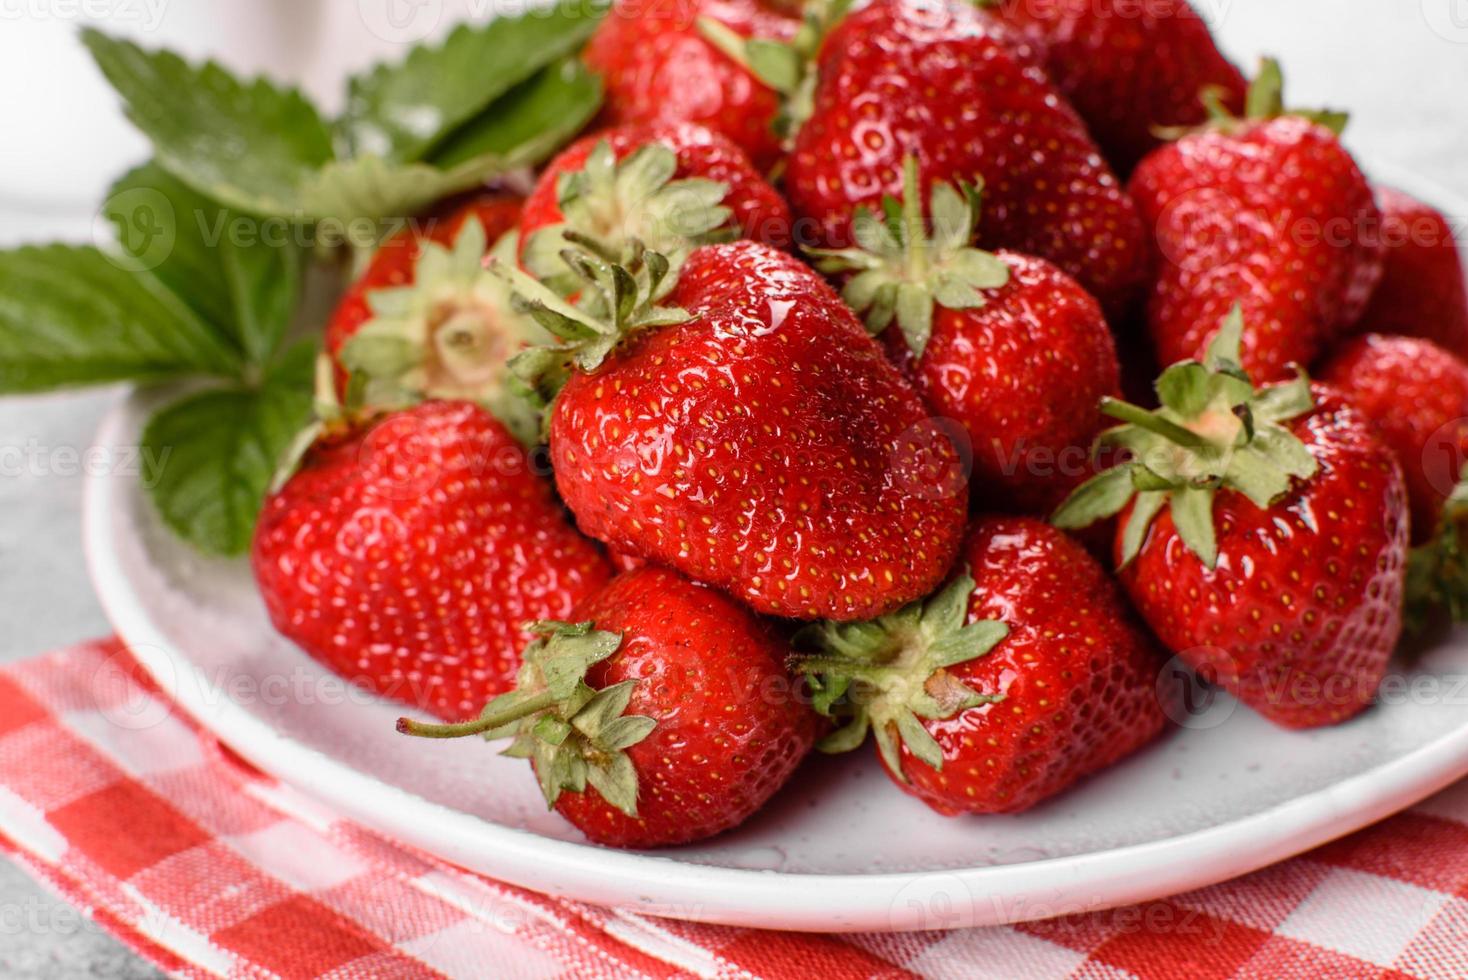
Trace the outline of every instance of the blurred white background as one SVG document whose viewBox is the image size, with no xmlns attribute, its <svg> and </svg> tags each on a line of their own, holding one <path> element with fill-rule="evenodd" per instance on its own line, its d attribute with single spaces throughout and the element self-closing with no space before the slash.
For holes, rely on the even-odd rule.
<svg viewBox="0 0 1468 980">
<path fill-rule="evenodd" d="M 261 72 L 297 83 L 329 110 L 338 106 L 342 76 L 467 19 L 485 19 L 506 0 L 0 0 L 0 246 L 59 238 L 83 241 L 90 236 L 97 205 L 111 180 L 147 156 L 147 146 L 126 124 L 115 101 L 75 36 L 84 23 L 195 57 L 214 57 L 238 72 Z M 1260 54 L 1276 54 L 1284 62 L 1291 105 L 1344 107 L 1353 113 L 1346 141 L 1361 157 L 1407 167 L 1468 198 L 1468 0 L 1192 0 L 1213 25 L 1224 49 L 1249 71 Z M 9 399 L 0 403 L 0 557 L 0 659 L 13 659 L 108 630 L 86 581 L 78 527 L 81 475 L 10 465 L 27 445 L 84 449 L 115 391 Z M 149 976 L 153 971 L 0 860 L 0 977 Z M 1468 225 L 1468 210 L 1443 199 L 1461 234 Z"/>
</svg>

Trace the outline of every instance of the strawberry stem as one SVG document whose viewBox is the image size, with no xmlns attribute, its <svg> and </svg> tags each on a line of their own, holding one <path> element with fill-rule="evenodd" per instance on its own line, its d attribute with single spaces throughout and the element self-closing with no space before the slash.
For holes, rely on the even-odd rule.
<svg viewBox="0 0 1468 980">
<path fill-rule="evenodd" d="M 1144 409 L 1121 400 L 1105 396 L 1101 401 L 1100 410 L 1110 417 L 1141 427 L 1183 447 L 1194 449 L 1212 448 L 1206 439 L 1185 428 Z"/>
<path fill-rule="evenodd" d="M 922 282 L 927 276 L 927 258 L 928 236 L 924 223 L 919 184 L 918 162 L 913 154 L 907 154 L 903 161 L 903 191 L 902 218 L 909 271 L 913 281 Z"/>
<path fill-rule="evenodd" d="M 419 737 L 445 739 L 479 735 L 554 706 L 558 700 L 551 691 L 547 690 L 530 697 L 516 702 L 511 708 L 465 722 L 452 724 L 436 724 L 419 722 L 405 717 L 399 718 L 396 728 L 400 733 Z"/>
</svg>

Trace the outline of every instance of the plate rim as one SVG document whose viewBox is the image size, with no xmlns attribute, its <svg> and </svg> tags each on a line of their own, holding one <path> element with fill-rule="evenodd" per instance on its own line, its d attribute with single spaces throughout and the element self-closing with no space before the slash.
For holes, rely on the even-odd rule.
<svg viewBox="0 0 1468 980">
<path fill-rule="evenodd" d="M 735 926 L 821 932 L 892 931 L 1001 925 L 1152 900 L 1242 876 L 1379 821 L 1468 775 L 1468 723 L 1401 757 L 1258 813 L 1172 837 L 1077 855 L 1003 865 L 850 875 L 752 870 L 681 861 L 669 854 L 624 851 L 551 838 L 483 819 L 411 794 L 280 734 L 216 688 L 156 624 L 134 591 L 113 548 L 120 477 L 100 471 L 87 474 L 83 498 L 83 538 L 89 575 L 106 616 L 140 662 L 195 722 L 263 771 L 361 824 L 472 871 L 541 893 L 652 915 Z M 1374 161 L 1366 168 L 1372 176 L 1457 213 L 1468 214 L 1464 198 L 1402 167 Z M 128 423 L 148 393 L 133 387 L 102 419 L 93 445 L 116 449 L 139 436 Z"/>
</svg>

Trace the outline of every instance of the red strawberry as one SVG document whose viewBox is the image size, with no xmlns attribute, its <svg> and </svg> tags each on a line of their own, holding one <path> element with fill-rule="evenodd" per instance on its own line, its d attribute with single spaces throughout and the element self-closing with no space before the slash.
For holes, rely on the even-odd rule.
<svg viewBox="0 0 1468 980">
<path fill-rule="evenodd" d="M 1348 341 L 1321 366 L 1319 380 L 1338 387 L 1377 428 L 1385 443 L 1395 451 L 1404 473 L 1411 508 L 1414 543 L 1430 537 L 1468 453 L 1468 364 L 1431 342 L 1413 338 L 1372 334 Z"/>
<path fill-rule="evenodd" d="M 465 718 L 512 685 L 528 635 L 521 627 L 529 620 L 564 616 L 610 578 L 609 566 L 594 545 L 577 535 L 556 503 L 549 482 L 535 473 L 523 447 L 487 411 L 468 403 L 428 402 L 347 434 L 326 438 L 310 449 L 297 472 L 267 500 L 256 531 L 252 556 L 254 575 L 275 628 L 327 666 L 388 697 L 416 705 L 445 718 Z"/>
<path fill-rule="evenodd" d="M 1281 115 L 1279 68 L 1268 61 L 1249 97 L 1250 119 L 1221 119 L 1210 129 L 1185 137 L 1147 157 L 1134 173 L 1130 186 L 1147 225 L 1156 228 L 1160 253 L 1148 309 L 1148 327 L 1162 364 L 1201 356 L 1221 320 L 1237 302 L 1244 312 L 1243 367 L 1264 382 L 1285 376 L 1290 363 L 1309 364 L 1357 321 L 1381 275 L 1380 218 L 1368 183 L 1336 135 L 1344 117 L 1329 118 L 1336 130 L 1299 115 Z"/>
<path fill-rule="evenodd" d="M 814 626 L 800 637 L 823 651 L 796 663 L 815 680 L 817 706 L 851 720 L 821 744 L 825 751 L 844 751 L 857 746 L 872 728 L 888 775 L 941 814 L 1015 812 L 1028 808 L 1139 749 L 1162 730 L 1166 722 L 1156 687 L 1162 661 L 1155 644 L 1135 620 L 1115 584 L 1080 544 L 1041 521 L 1022 517 L 986 517 L 977 519 L 959 556 L 963 570 L 941 594 L 868 624 Z"/>
<path fill-rule="evenodd" d="M 540 639 L 527 649 L 517 690 L 489 703 L 479 721 L 455 726 L 427 726 L 402 720 L 398 730 L 431 738 L 483 734 L 516 737 L 506 754 L 531 759 L 548 803 L 594 841 L 614 846 L 644 848 L 674 845 L 710 837 L 746 821 L 786 782 L 813 744 L 820 720 L 801 699 L 783 665 L 790 648 L 766 623 L 721 594 L 664 569 L 651 567 L 623 574 L 578 609 L 584 623 L 539 623 Z"/>
<path fill-rule="evenodd" d="M 1432 341 L 1461 358 L 1468 358 L 1468 289 L 1465 285 L 1463 266 L 1451 226 L 1439 211 L 1395 189 L 1378 186 L 1374 192 L 1383 217 L 1383 242 L 1386 248 L 1384 275 L 1360 323 L 1363 329 L 1385 334 L 1422 337 Z"/>
<path fill-rule="evenodd" d="M 791 240 L 790 214 L 786 203 L 753 168 L 743 153 L 725 138 L 694 124 L 656 122 L 626 125 L 586 137 L 568 147 L 548 165 L 525 204 L 520 227 L 520 259 L 526 269 L 556 289 L 573 290 L 577 284 L 561 257 L 568 230 L 577 234 L 604 258 L 622 262 L 631 261 L 636 244 L 666 255 L 676 266 L 689 250 L 701 244 L 743 236 L 783 246 Z"/>
<path fill-rule="evenodd" d="M 1153 131 L 1160 127 L 1193 126 L 1208 118 L 1199 94 L 1208 89 L 1233 112 L 1242 111 L 1247 83 L 1238 70 L 1218 51 L 1207 24 L 1185 0 L 1149 0 L 1141 4 L 1126 0 L 1001 0 L 993 6 L 999 17 L 1026 34 L 1044 53 L 1050 78 L 1075 108 L 1113 166 L 1124 174 L 1161 142 Z"/>
<path fill-rule="evenodd" d="M 645 557 L 727 590 L 759 611 L 794 618 L 866 619 L 927 593 L 942 580 L 961 541 L 967 492 L 953 444 L 932 428 L 922 401 L 821 277 L 784 253 L 752 242 L 701 247 L 690 255 L 668 299 L 683 309 L 654 308 L 645 288 L 634 301 L 631 281 L 591 261 L 582 270 L 603 294 L 623 297 L 602 305 L 619 313 L 611 324 L 587 317 L 542 289 L 541 322 L 572 345 L 534 352 L 550 362 L 572 358 L 572 371 L 553 406 L 549 443 L 558 486 L 582 529 L 617 550 Z M 651 270 L 651 297 L 663 294 L 665 262 L 650 254 Z M 529 353 L 516 366 L 535 366 Z"/>
<path fill-rule="evenodd" d="M 1339 722 L 1372 701 L 1400 632 L 1408 531 L 1405 493 L 1400 469 L 1367 420 L 1337 393 L 1303 378 L 1256 390 L 1237 367 L 1243 325 L 1235 310 L 1210 348 L 1206 364 L 1183 362 L 1165 370 L 1157 385 L 1162 408 L 1153 413 L 1112 401 L 1103 408 L 1129 424 L 1109 431 L 1106 438 L 1132 452 L 1133 462 L 1114 468 L 1081 487 L 1054 517 L 1060 526 L 1076 526 L 1126 509 L 1117 539 L 1120 574 L 1137 607 L 1162 641 L 1199 672 L 1281 726 L 1303 728 Z"/>
<path fill-rule="evenodd" d="M 585 61 L 603 80 L 606 96 L 604 116 L 613 123 L 665 121 L 697 123 L 721 134 L 743 150 L 761 171 L 769 171 L 783 154 L 774 126 L 783 96 L 758 78 L 735 52 L 725 53 L 711 37 L 708 21 L 737 39 L 759 38 L 777 41 L 793 40 L 801 21 L 759 0 L 621 0 L 613 5 L 586 48 Z"/>
<path fill-rule="evenodd" d="M 974 448 L 975 493 L 1001 507 L 1048 514 L 1090 472 L 1090 446 L 1103 425 L 1096 407 L 1101 398 L 1119 394 L 1119 370 L 1114 342 L 1098 303 L 1070 278 L 1048 262 L 1008 251 L 991 254 L 969 247 L 978 210 L 977 195 L 937 182 L 931 192 L 932 232 L 925 226 L 914 157 L 904 161 L 904 198 L 896 228 L 863 209 L 854 220 L 858 249 L 816 252 L 818 269 L 849 275 L 843 297 L 861 313 L 934 411 L 961 424 Z"/>
<path fill-rule="evenodd" d="M 1145 253 L 1143 230 L 1131 201 L 1103 161 L 1081 122 L 1018 43 L 1012 29 L 967 3 L 920 0 L 878 0 L 845 18 L 826 37 L 821 49 L 812 113 L 797 134 L 784 181 L 789 200 L 798 217 L 814 223 L 818 245 L 843 248 L 853 243 L 852 223 L 858 206 L 877 207 L 885 195 L 900 195 L 904 156 L 917 156 L 924 182 L 984 182 L 985 206 L 978 242 L 1045 258 L 1079 281 L 1110 312 L 1120 312 L 1142 278 Z"/>
<path fill-rule="evenodd" d="M 365 272 L 348 288 L 327 325 L 325 346 L 332 359 L 337 397 L 346 398 L 348 371 L 358 372 L 378 387 L 363 399 L 381 406 L 401 405 L 424 398 L 491 397 L 497 393 L 507 358 L 528 340 L 542 340 L 529 323 L 509 309 L 502 284 L 483 274 L 479 264 L 487 250 L 518 223 L 522 201 L 510 195 L 484 194 L 446 213 L 417 220 L 384 242 L 374 254 Z"/>
<path fill-rule="evenodd" d="M 1376 427 L 1385 444 L 1393 449 L 1404 473 L 1411 513 L 1413 549 L 1408 578 L 1408 608 L 1419 623 L 1432 607 L 1447 606 L 1455 619 L 1468 619 L 1468 556 L 1460 529 L 1468 520 L 1468 484 L 1460 483 L 1468 453 L 1468 364 L 1426 339 L 1371 334 L 1351 341 L 1338 350 L 1321 368 L 1321 380 L 1337 386 Z"/>
</svg>

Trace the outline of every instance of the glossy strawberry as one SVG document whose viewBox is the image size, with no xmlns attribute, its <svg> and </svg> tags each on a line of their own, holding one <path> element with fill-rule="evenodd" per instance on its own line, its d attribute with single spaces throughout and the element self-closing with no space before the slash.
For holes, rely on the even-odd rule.
<svg viewBox="0 0 1468 980">
<path fill-rule="evenodd" d="M 402 720 L 400 731 L 436 738 L 486 733 L 516 737 L 506 754 L 530 758 L 548 803 L 595 842 L 621 847 L 657 848 L 706 838 L 734 827 L 755 813 L 788 779 L 811 748 L 820 724 L 783 667 L 790 649 L 771 627 L 725 596 L 664 569 L 651 567 L 623 574 L 578 609 L 580 624 L 540 623 L 541 639 L 528 649 L 517 690 L 488 704 L 480 721 L 456 726 L 427 726 Z"/>
<path fill-rule="evenodd" d="M 697 123 L 719 133 L 742 149 L 760 171 L 768 171 L 783 154 L 774 126 L 783 97 L 743 64 L 743 59 L 725 52 L 710 37 L 709 21 L 738 38 L 791 41 L 800 25 L 799 19 L 761 0 L 621 0 L 613 4 L 583 54 L 588 65 L 601 76 L 605 89 L 604 118 L 613 123 L 665 121 Z"/>
<path fill-rule="evenodd" d="M 1384 274 L 1361 321 L 1361 328 L 1378 333 L 1421 337 L 1432 341 L 1460 358 L 1468 358 L 1468 288 L 1465 283 L 1462 259 L 1451 226 L 1438 210 L 1390 187 L 1377 186 L 1375 194 L 1383 219 L 1382 240 L 1386 250 Z"/>
<path fill-rule="evenodd" d="M 555 288 L 574 289 L 577 282 L 561 258 L 567 231 L 578 234 L 604 257 L 629 262 L 637 244 L 669 257 L 676 266 L 692 247 L 743 236 L 784 246 L 791 236 L 789 207 L 754 169 L 746 156 L 723 136 L 691 123 L 654 122 L 621 126 L 579 139 L 549 163 L 526 202 L 520 225 L 521 262 L 527 270 Z"/>
<path fill-rule="evenodd" d="M 973 449 L 974 497 L 993 506 L 1048 514 L 1074 487 L 1092 474 L 1090 448 L 1104 421 L 1096 406 L 1103 397 L 1119 394 L 1119 369 L 1114 342 L 1099 305 L 1073 280 L 1047 261 L 1008 251 L 987 254 L 969 246 L 978 210 L 977 195 L 941 182 L 933 185 L 928 202 L 932 230 L 925 223 L 914 158 L 904 161 L 904 199 L 888 203 L 888 210 L 901 212 L 902 220 L 892 224 L 864 210 L 855 219 L 856 250 L 816 251 L 817 268 L 845 278 L 844 298 L 860 313 L 935 412 L 961 424 Z"/>
<path fill-rule="evenodd" d="M 1137 608 L 1163 642 L 1206 678 L 1220 684 L 1275 723 L 1295 729 L 1335 723 L 1358 713 L 1373 699 L 1401 630 L 1408 533 L 1405 492 L 1399 465 L 1362 415 L 1336 391 L 1300 379 L 1257 390 L 1240 374 L 1237 361 L 1243 325 L 1235 313 L 1210 347 L 1207 363 L 1184 362 L 1166 370 L 1157 384 L 1162 406 L 1155 414 L 1112 402 L 1105 410 L 1128 423 L 1106 436 L 1132 452 L 1134 460 L 1085 484 L 1055 516 L 1064 527 L 1123 510 L 1117 545 L 1120 575 Z"/>
<path fill-rule="evenodd" d="M 1414 541 L 1419 542 L 1431 535 L 1468 452 L 1468 364 L 1431 342 L 1414 338 L 1370 334 L 1345 343 L 1320 368 L 1319 379 L 1338 388 L 1377 428 L 1387 446 L 1393 449 L 1403 469 L 1411 508 Z"/>
<path fill-rule="evenodd" d="M 309 450 L 298 470 L 265 504 L 254 539 L 251 564 L 274 627 L 327 666 L 381 694 L 451 719 L 472 716 L 487 700 L 512 686 L 528 636 L 521 627 L 530 620 L 565 616 L 610 578 L 610 569 L 596 547 L 575 533 L 556 503 L 549 481 L 533 472 L 524 448 L 486 411 L 469 403 L 428 402 L 345 434 L 324 439 Z"/>
<path fill-rule="evenodd" d="M 1209 87 L 1232 112 L 1242 112 L 1247 85 L 1241 73 L 1219 51 L 1204 20 L 1186 0 L 1044 0 L 999 0 L 991 9 L 1042 49 L 1050 78 L 1078 112 L 1111 164 L 1121 173 L 1128 173 L 1142 157 L 1160 144 L 1157 128 L 1198 125 L 1208 117 L 1199 95 Z"/>
<path fill-rule="evenodd" d="M 1413 550 L 1409 564 L 1408 611 L 1417 626 L 1438 607 L 1445 607 L 1458 620 L 1468 618 L 1468 554 L 1462 530 L 1468 523 L 1468 485 L 1462 482 L 1464 464 L 1468 459 L 1468 364 L 1429 341 L 1417 338 L 1369 334 L 1344 344 L 1321 368 L 1321 380 L 1338 387 L 1375 426 L 1384 443 L 1393 450 L 1405 476 L 1411 515 Z"/>
<path fill-rule="evenodd" d="M 877 208 L 885 195 L 900 196 L 904 156 L 916 155 L 924 183 L 983 181 L 986 202 L 977 242 L 987 247 L 1003 247 L 1049 260 L 1077 280 L 1111 312 L 1120 312 L 1142 279 L 1146 245 L 1136 211 L 1072 109 L 1065 103 L 1008 27 L 967 3 L 918 0 L 877 0 L 842 20 L 826 37 L 821 49 L 812 113 L 796 136 L 783 186 L 796 216 L 812 224 L 817 246 L 841 248 L 854 244 L 852 224 L 858 207 Z"/>
<path fill-rule="evenodd" d="M 1332 129 L 1301 115 L 1282 115 L 1277 67 L 1267 62 L 1249 102 L 1255 118 L 1219 120 L 1212 128 L 1182 138 L 1145 158 L 1129 184 L 1147 225 L 1156 229 L 1158 253 L 1147 317 L 1150 334 L 1162 365 L 1201 356 L 1222 319 L 1236 303 L 1244 313 L 1243 366 L 1262 382 L 1284 377 L 1289 363 L 1309 364 L 1357 322 L 1381 275 L 1380 217 L 1367 181 Z M 1343 116 L 1328 120 L 1342 127 Z"/>
<path fill-rule="evenodd" d="M 968 492 L 954 445 L 931 421 L 918 396 L 825 281 L 794 258 L 754 242 L 701 247 L 689 257 L 664 309 L 650 304 L 647 295 L 604 304 L 627 315 L 609 324 L 586 317 L 569 307 L 542 321 L 572 345 L 535 353 L 549 360 L 571 358 L 570 373 L 551 414 L 549 443 L 558 487 L 583 530 L 619 551 L 654 560 L 728 591 L 761 612 L 793 618 L 866 619 L 928 593 L 945 575 L 961 539 Z M 607 295 L 621 288 L 604 270 L 599 288 Z M 662 295 L 667 281 L 653 274 L 652 296 Z"/>
<path fill-rule="evenodd" d="M 403 403 L 425 397 L 479 397 L 497 386 L 505 361 L 527 340 L 541 340 L 507 306 L 503 288 L 479 270 L 479 261 L 491 247 L 518 224 L 522 200 L 507 194 L 484 194 L 444 212 L 418 218 L 380 245 L 363 274 L 349 286 L 327 324 L 325 346 L 332 359 L 337 396 L 346 397 L 349 370 L 393 389 L 392 395 L 379 391 L 375 403 Z M 452 255 L 456 242 L 463 245 L 461 260 L 451 274 L 446 256 Z M 427 266 L 429 281 L 418 281 L 425 253 L 433 253 Z M 366 328 L 367 340 L 352 343 Z"/>
<path fill-rule="evenodd" d="M 975 521 L 959 557 L 960 573 L 940 595 L 869 624 L 814 627 L 800 638 L 822 650 L 797 662 L 815 680 L 817 706 L 851 720 L 822 743 L 824 750 L 852 749 L 872 728 L 888 774 L 903 788 L 943 814 L 1016 812 L 1030 807 L 1141 748 L 1166 726 L 1156 678 L 1163 662 L 1156 645 L 1128 609 L 1117 585 L 1077 541 L 1037 519 L 1020 517 L 981 517 Z"/>
</svg>

